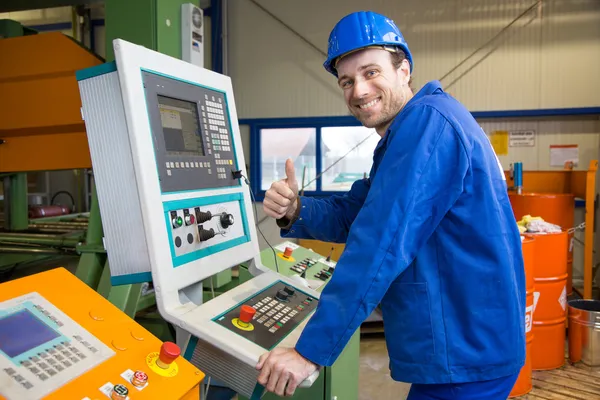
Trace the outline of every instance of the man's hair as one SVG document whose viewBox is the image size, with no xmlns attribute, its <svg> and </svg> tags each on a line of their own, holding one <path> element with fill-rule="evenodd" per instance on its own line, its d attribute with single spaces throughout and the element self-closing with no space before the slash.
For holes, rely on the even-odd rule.
<svg viewBox="0 0 600 400">
<path fill-rule="evenodd" d="M 390 52 L 392 65 L 397 69 L 399 69 L 404 59 L 405 60 L 406 59 L 406 55 L 404 51 L 398 48 L 396 52 Z M 410 78 L 408 84 L 410 89 L 412 90 L 412 74 Z"/>
</svg>

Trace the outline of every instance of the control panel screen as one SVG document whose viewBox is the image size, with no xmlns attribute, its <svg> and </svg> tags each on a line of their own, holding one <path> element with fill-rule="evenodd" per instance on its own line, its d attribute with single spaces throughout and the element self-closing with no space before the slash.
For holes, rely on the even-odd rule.
<svg viewBox="0 0 600 400">
<path fill-rule="evenodd" d="M 60 336 L 57 332 L 41 321 L 28 310 L 24 309 L 1 319 L 0 320 L 0 350 L 5 353 L 8 357 L 14 358 L 28 351 L 52 340 Z"/>
<path fill-rule="evenodd" d="M 182 156 L 190 155 L 195 156 L 205 156 L 205 153 L 200 128 L 197 105 L 193 102 L 181 100 L 169 97 L 158 95 L 158 101 L 166 151 L 167 155 Z"/>
</svg>

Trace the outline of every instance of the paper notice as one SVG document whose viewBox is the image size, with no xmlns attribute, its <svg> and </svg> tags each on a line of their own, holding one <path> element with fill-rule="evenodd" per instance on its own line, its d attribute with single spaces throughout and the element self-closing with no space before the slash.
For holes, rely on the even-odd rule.
<svg viewBox="0 0 600 400">
<path fill-rule="evenodd" d="M 578 145 L 550 145 L 550 165 L 557 167 L 564 167 L 566 162 L 572 162 L 574 167 L 578 165 L 579 157 L 578 159 L 579 153 Z"/>
</svg>

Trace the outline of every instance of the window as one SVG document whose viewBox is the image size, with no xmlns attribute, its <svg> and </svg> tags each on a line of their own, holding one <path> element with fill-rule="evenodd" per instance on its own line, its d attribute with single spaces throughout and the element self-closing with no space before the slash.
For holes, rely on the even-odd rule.
<svg viewBox="0 0 600 400">
<path fill-rule="evenodd" d="M 350 126 L 346 127 L 321 127 L 321 142 L 322 170 L 326 171 L 321 178 L 323 191 L 348 191 L 355 181 L 368 176 L 372 165 L 373 153 L 381 137 L 372 129 L 360 126 Z"/>
<path fill-rule="evenodd" d="M 291 158 L 294 163 L 297 181 L 300 189 L 311 190 L 316 190 L 317 150 L 317 132 L 316 128 L 287 128 L 285 129 L 260 129 L 260 136 L 261 182 L 261 190 L 267 190 L 274 181 L 280 180 L 286 178 L 285 167 L 286 159 Z"/>
</svg>

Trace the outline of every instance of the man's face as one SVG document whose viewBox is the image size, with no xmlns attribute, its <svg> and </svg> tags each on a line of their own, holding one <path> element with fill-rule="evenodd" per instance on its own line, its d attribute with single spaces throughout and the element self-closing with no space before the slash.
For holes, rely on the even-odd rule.
<svg viewBox="0 0 600 400">
<path fill-rule="evenodd" d="M 406 101 L 406 92 L 410 68 L 407 61 L 403 61 L 402 67 L 397 69 L 393 66 L 390 52 L 382 49 L 373 48 L 359 51 L 342 58 L 337 66 L 338 84 L 342 88 L 347 106 L 352 114 L 365 126 L 371 128 L 379 128 L 386 127 L 395 117 L 404 105 Z"/>
</svg>

